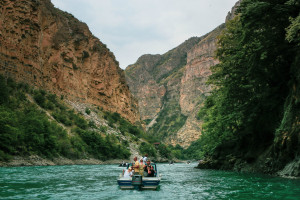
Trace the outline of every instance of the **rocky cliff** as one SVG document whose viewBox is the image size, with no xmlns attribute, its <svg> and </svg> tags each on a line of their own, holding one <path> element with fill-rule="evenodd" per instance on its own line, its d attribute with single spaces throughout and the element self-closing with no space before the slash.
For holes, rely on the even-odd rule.
<svg viewBox="0 0 300 200">
<path fill-rule="evenodd" d="M 199 138 L 201 134 L 201 121 L 197 120 L 197 112 L 201 109 L 202 103 L 206 96 L 208 96 L 211 90 L 210 86 L 206 84 L 206 82 L 211 74 L 210 67 L 218 63 L 218 61 L 214 57 L 214 53 L 217 47 L 217 37 L 220 33 L 224 26 L 223 24 L 207 35 L 198 43 L 187 53 L 187 63 L 184 68 L 184 72 L 181 78 L 180 97 L 179 101 L 181 109 L 183 115 L 188 116 L 187 120 L 183 127 L 172 137 L 171 142 L 172 145 L 176 145 L 178 140 L 182 146 L 188 146 L 191 142 Z"/>
<path fill-rule="evenodd" d="M 222 25 L 203 37 L 193 37 L 183 43 L 177 47 L 162 55 L 144 55 L 140 57 L 136 63 L 128 67 L 125 71 L 126 79 L 133 94 L 138 100 L 142 120 L 146 120 L 148 132 L 161 138 L 167 143 L 174 145 L 179 144 L 186 147 L 193 141 L 199 138 L 201 134 L 200 126 L 201 122 L 196 117 L 202 102 L 209 93 L 210 87 L 205 83 L 210 73 L 210 66 L 215 65 L 218 61 L 214 59 L 214 52 L 216 48 L 217 37 L 225 26 Z"/>
<path fill-rule="evenodd" d="M 214 53 L 217 47 L 217 37 L 226 26 L 223 24 L 204 36 L 191 38 L 177 47 L 162 55 L 144 55 L 140 57 L 136 63 L 126 68 L 125 73 L 126 79 L 133 94 L 138 99 L 141 118 L 148 124 L 147 127 L 148 132 L 161 138 L 167 143 L 174 145 L 179 144 L 185 147 L 189 146 L 192 142 L 198 139 L 201 134 L 201 121 L 197 119 L 197 115 L 205 98 L 212 89 L 205 83 L 211 73 L 210 67 L 218 63 L 215 57 Z M 233 19 L 235 10 L 240 3 L 239 0 L 226 17 L 226 21 Z"/>
<path fill-rule="evenodd" d="M 139 121 L 139 114 L 136 102 L 132 96 L 126 83 L 124 73 L 120 68 L 112 52 L 89 31 L 87 25 L 75 19 L 72 15 L 54 8 L 50 0 L 28 0 L 24 1 L 6 0 L 1 0 L 0 5 L 0 73 L 19 81 L 25 82 L 40 88 L 42 88 L 72 101 L 77 101 L 95 105 L 112 112 L 117 112 L 132 122 Z"/>
<path fill-rule="evenodd" d="M 183 69 L 186 63 L 187 52 L 196 44 L 199 42 L 199 38 L 195 37 L 186 41 L 179 46 L 162 55 L 142 55 L 135 64 L 128 67 L 125 71 L 126 79 L 133 94 L 138 100 L 142 120 L 145 120 L 147 124 L 147 129 L 150 134 L 154 134 L 160 138 L 165 138 L 176 133 L 186 121 L 186 117 L 182 114 L 179 102 L 180 96 L 181 77 L 183 76 Z"/>
</svg>

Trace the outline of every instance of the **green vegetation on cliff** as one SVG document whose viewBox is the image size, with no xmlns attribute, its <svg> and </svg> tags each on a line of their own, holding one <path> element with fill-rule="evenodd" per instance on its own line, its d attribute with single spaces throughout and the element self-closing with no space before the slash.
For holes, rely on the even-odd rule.
<svg viewBox="0 0 300 200">
<path fill-rule="evenodd" d="M 214 86 L 212 94 L 206 99 L 204 108 L 199 112 L 199 117 L 204 120 L 203 129 L 203 134 L 198 142 L 198 152 L 203 155 L 214 160 L 210 167 L 219 168 L 231 168 L 238 162 L 254 163 L 262 153 L 271 148 L 267 156 L 271 159 L 265 164 L 269 166 L 267 170 L 273 171 L 280 170 L 286 164 L 294 159 L 300 153 L 299 142 L 299 119 L 300 115 L 299 110 L 299 84 L 300 80 L 299 63 L 300 56 L 299 45 L 300 30 L 299 15 L 300 6 L 299 1 L 289 0 L 243 0 L 238 10 L 238 15 L 226 25 L 226 29 L 220 37 L 217 57 L 221 63 L 211 68 L 213 73 L 208 82 Z"/>
<path fill-rule="evenodd" d="M 148 133 L 155 136 L 157 139 L 156 143 L 157 142 L 170 136 L 177 132 L 184 124 L 187 118 L 187 117 L 182 114 L 181 113 L 180 106 L 178 102 L 172 101 L 168 101 L 168 102 L 164 108 L 159 112 L 157 119 L 156 118 L 157 123 L 152 126 Z"/>
<path fill-rule="evenodd" d="M 158 139 L 146 133 L 138 126 L 132 124 L 123 118 L 117 113 L 111 113 L 106 111 L 98 110 L 95 112 L 107 122 L 108 126 L 97 126 L 94 121 L 87 121 L 82 114 L 78 113 L 72 109 L 63 102 L 63 98 L 59 99 L 56 95 L 48 93 L 43 90 L 33 90 L 30 86 L 20 83 L 16 83 L 10 78 L 7 79 L 0 75 L 0 161 L 8 161 L 14 156 L 24 156 L 37 155 L 51 159 L 61 156 L 71 159 L 83 159 L 92 157 L 100 160 L 115 159 L 115 158 L 124 159 L 129 158 L 130 152 L 128 148 L 130 142 L 138 144 L 140 153 L 147 154 L 152 158 L 168 159 L 179 158 L 179 153 L 173 152 L 172 148 L 161 143 L 156 149 L 152 143 Z M 108 129 L 116 130 L 120 134 L 108 134 Z M 89 116 L 91 113 L 91 109 L 85 108 L 84 112 Z"/>
<path fill-rule="evenodd" d="M 39 155 L 48 158 L 52 158 L 61 156 L 73 159 L 92 157 L 103 160 L 117 158 L 123 159 L 129 157 L 130 153 L 126 146 L 125 142 L 113 135 L 105 134 L 107 127 L 100 127 L 98 130 L 94 122 L 88 122 L 79 114 L 69 108 L 53 94 L 48 94 L 42 90 L 32 90 L 28 85 L 22 84 L 17 84 L 10 78 L 6 79 L 0 75 L 0 160 L 5 161 L 16 155 L 20 156 Z M 122 121 L 120 122 L 126 125 L 119 126 L 124 130 L 131 131 L 138 136 L 138 130 L 135 126 L 129 125 Z M 39 106 L 29 101 L 26 95 L 32 95 L 35 101 Z M 111 123 L 116 123 L 120 117 L 112 118 Z M 67 131 L 61 124 L 71 129 L 70 135 Z M 49 113 L 55 119 L 50 121 Z M 114 114 L 106 113 L 106 116 L 114 116 Z"/>
</svg>

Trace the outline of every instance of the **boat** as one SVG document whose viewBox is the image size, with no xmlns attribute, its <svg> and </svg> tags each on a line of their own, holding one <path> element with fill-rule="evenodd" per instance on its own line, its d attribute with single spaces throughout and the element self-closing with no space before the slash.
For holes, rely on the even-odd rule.
<svg viewBox="0 0 300 200">
<path fill-rule="evenodd" d="M 161 178 L 161 174 L 158 173 L 158 171 L 157 167 L 155 163 L 151 163 L 151 164 L 156 172 L 154 176 L 155 177 L 147 177 L 139 175 L 134 175 L 131 177 L 124 177 L 123 173 L 122 175 L 121 173 L 117 181 L 120 188 L 121 189 L 129 189 L 148 190 L 155 190 L 159 188 L 159 186 Z M 132 163 L 130 163 L 127 167 L 127 170 L 131 165 L 132 167 Z"/>
</svg>

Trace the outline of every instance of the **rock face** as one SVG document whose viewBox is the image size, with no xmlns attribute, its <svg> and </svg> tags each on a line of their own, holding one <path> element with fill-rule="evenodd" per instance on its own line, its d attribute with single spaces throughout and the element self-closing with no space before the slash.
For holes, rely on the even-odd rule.
<svg viewBox="0 0 300 200">
<path fill-rule="evenodd" d="M 197 120 L 197 115 L 206 96 L 210 94 L 211 88 L 205 83 L 211 74 L 210 67 L 218 63 L 215 57 L 214 53 L 217 48 L 217 37 L 226 26 L 223 24 L 204 36 L 191 38 L 177 47 L 162 55 L 144 55 L 140 57 L 136 63 L 126 68 L 125 73 L 126 79 L 133 94 L 138 100 L 141 117 L 147 124 L 147 129 L 149 134 L 153 134 L 161 138 L 167 143 L 174 145 L 179 144 L 184 147 L 186 147 L 199 138 L 201 134 L 201 120 Z M 234 17 L 234 13 L 241 1 L 238 1 L 226 18 L 226 22 Z"/>
<path fill-rule="evenodd" d="M 127 82 L 130 86 L 131 91 L 138 100 L 138 102 L 142 120 L 148 119 L 152 119 L 160 110 L 162 106 L 162 98 L 164 97 L 166 90 L 164 86 L 157 83 L 152 73 L 156 63 L 161 60 L 161 55 L 145 55 L 138 59 L 136 64 L 128 67 L 125 72 Z"/>
<path fill-rule="evenodd" d="M 186 65 L 187 53 L 193 46 L 199 42 L 200 38 L 195 37 L 189 39 L 179 46 L 162 55 L 142 55 L 135 64 L 128 67 L 125 71 L 126 79 L 133 94 L 139 101 L 139 107 L 141 115 L 141 119 L 146 121 L 148 133 L 155 135 L 169 143 L 171 143 L 170 138 L 175 136 L 179 129 L 184 125 L 187 118 L 181 111 L 180 102 L 181 82 L 184 72 L 184 66 Z"/>
<path fill-rule="evenodd" d="M 1 0 L 0 5 L 0 73 L 13 78 L 17 81 L 22 81 L 64 97 L 72 101 L 79 101 L 99 106 L 106 110 L 113 112 L 117 112 L 132 122 L 137 122 L 140 118 L 136 101 L 132 96 L 126 83 L 124 73 L 120 68 L 112 52 L 89 31 L 87 25 L 75 19 L 72 15 L 55 8 L 49 0 L 33 0 L 27 1 Z"/>
<path fill-rule="evenodd" d="M 171 140 L 171 145 L 176 145 L 179 140 L 182 146 L 188 146 L 191 142 L 196 140 L 200 137 L 201 133 L 201 121 L 197 120 L 197 114 L 201 108 L 202 103 L 206 96 L 208 96 L 211 90 L 210 86 L 206 84 L 206 82 L 211 74 L 210 67 L 218 63 L 218 61 L 214 57 L 214 53 L 217 48 L 217 36 L 224 27 L 224 25 L 220 26 L 206 36 L 187 53 L 187 63 L 184 68 L 184 72 L 181 79 L 180 94 L 179 104 L 180 102 L 181 111 L 183 115 L 188 116 L 186 123 L 184 125 Z"/>
<path fill-rule="evenodd" d="M 231 11 L 229 12 L 228 13 L 226 17 L 226 21 L 225 19 L 226 22 L 234 18 L 235 17 L 235 13 L 238 7 L 239 5 L 240 7 L 240 5 L 242 1 L 243 0 L 240 0 L 236 2 L 234 6 L 233 6 Z"/>
<path fill-rule="evenodd" d="M 199 38 L 197 37 L 191 38 L 177 47 L 162 55 L 142 55 L 135 64 L 128 67 L 125 71 L 126 79 L 133 94 L 138 100 L 142 120 L 146 120 L 148 132 L 161 138 L 166 142 L 173 145 L 179 144 L 186 147 L 193 141 L 199 138 L 201 134 L 200 126 L 201 122 L 196 117 L 203 101 L 209 93 L 211 89 L 206 83 L 208 77 L 211 73 L 210 66 L 214 65 L 219 62 L 213 58 L 216 47 L 217 37 L 225 25 L 221 25 L 209 34 Z"/>
</svg>

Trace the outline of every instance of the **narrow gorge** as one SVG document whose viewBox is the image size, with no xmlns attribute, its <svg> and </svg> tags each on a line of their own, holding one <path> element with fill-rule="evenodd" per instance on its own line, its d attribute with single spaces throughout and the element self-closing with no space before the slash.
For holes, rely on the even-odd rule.
<svg viewBox="0 0 300 200">
<path fill-rule="evenodd" d="M 187 40 L 178 46 L 162 55 L 144 55 L 139 58 L 135 64 L 128 66 L 125 70 L 125 76 L 131 92 L 138 101 L 141 118 L 147 125 L 147 129 L 148 133 L 156 136 L 168 144 L 175 146 L 178 144 L 186 148 L 200 137 L 201 133 L 201 121 L 197 116 L 204 100 L 209 94 L 211 90 L 211 86 L 206 83 L 211 73 L 210 67 L 218 63 L 218 61 L 215 57 L 215 52 L 217 48 L 217 38 L 225 27 L 224 23 L 212 31 L 201 37 L 193 37 Z M 240 2 L 237 2 L 225 19 L 228 21 L 234 17 L 234 13 Z"/>
</svg>

